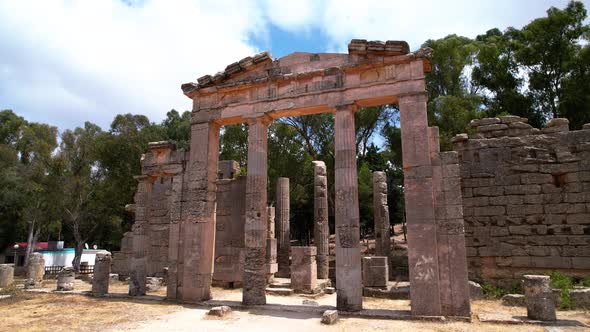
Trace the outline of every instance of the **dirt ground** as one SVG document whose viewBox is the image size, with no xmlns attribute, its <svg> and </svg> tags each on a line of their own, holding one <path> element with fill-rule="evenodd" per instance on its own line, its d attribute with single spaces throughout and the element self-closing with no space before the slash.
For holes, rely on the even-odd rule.
<svg viewBox="0 0 590 332">
<path fill-rule="evenodd" d="M 96 298 L 80 295 L 46 294 L 25 292 L 20 290 L 13 290 L 14 298 L 0 301 L 0 331 L 46 331 L 50 330 L 83 331 L 238 331 L 242 332 L 251 331 L 376 331 L 392 330 L 409 331 L 515 331 L 522 332 L 545 331 L 543 327 L 530 325 L 506 325 L 481 323 L 474 319 L 474 323 L 456 322 L 445 322 L 403 321 L 351 318 L 343 318 L 334 326 L 321 325 L 318 313 L 304 313 L 282 312 L 256 309 L 244 311 L 235 311 L 225 318 L 213 318 L 206 315 L 207 309 L 173 303 L 107 298 Z M 526 315 L 525 308 L 514 308 L 502 306 L 499 301 L 484 300 L 471 302 L 475 319 L 477 313 L 502 313 L 518 316 Z M 304 300 L 316 301 L 320 305 L 335 305 L 335 294 L 312 299 L 302 296 L 267 296 L 268 304 L 280 304 L 299 305 Z M 364 308 L 371 309 L 409 310 L 409 300 L 389 300 L 370 298 L 364 298 Z M 213 296 L 214 300 L 241 301 L 241 290 L 227 290 L 213 287 Z M 590 325 L 590 313 L 582 311 L 558 311 L 559 319 L 573 319 Z M 127 284 L 120 282 L 112 282 L 110 289 L 111 293 L 127 293 Z M 90 290 L 90 284 L 77 279 L 76 290 Z M 51 290 L 55 286 L 55 280 L 47 280 L 45 285 Z M 163 288 L 151 295 L 165 295 L 165 288 Z"/>
</svg>

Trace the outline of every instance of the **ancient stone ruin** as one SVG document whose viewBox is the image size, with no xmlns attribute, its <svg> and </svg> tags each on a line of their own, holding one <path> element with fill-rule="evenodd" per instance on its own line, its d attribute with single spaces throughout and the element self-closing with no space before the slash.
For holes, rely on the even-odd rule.
<svg viewBox="0 0 590 332">
<path fill-rule="evenodd" d="M 474 120 L 471 124 L 475 132 L 469 136 L 465 134 L 454 137 L 454 148 L 459 154 L 463 201 L 463 211 L 466 232 L 465 236 L 469 266 L 470 279 L 485 280 L 501 286 L 510 287 L 519 283 L 523 275 L 532 273 L 547 274 L 555 270 L 573 276 L 583 277 L 590 275 L 590 125 L 586 125 L 583 130 L 569 131 L 568 121 L 564 119 L 553 119 L 541 130 L 531 127 L 525 118 L 506 116 L 502 117 Z"/>
<path fill-rule="evenodd" d="M 362 310 L 362 281 L 354 114 L 359 108 L 397 103 L 401 113 L 402 142 L 412 311 L 415 315 L 469 316 L 469 301 L 457 153 L 439 153 L 437 129 L 427 125 L 425 75 L 430 69 L 429 48 L 410 53 L 406 42 L 351 40 L 347 54 L 329 53 L 294 53 L 275 60 L 267 52 L 232 63 L 222 72 L 182 85 L 183 93 L 193 101 L 190 152 L 177 150 L 168 142 L 153 143 L 144 158 L 134 206 L 135 220 L 130 243 L 120 257 L 130 257 L 130 295 L 145 295 L 145 278 L 168 269 L 168 298 L 186 302 L 195 302 L 210 299 L 212 282 L 242 283 L 244 304 L 266 304 L 265 290 L 273 261 L 273 241 L 269 241 L 267 202 L 267 126 L 277 118 L 328 112 L 335 115 L 335 201 L 337 309 L 347 311 Z M 230 171 L 218 161 L 219 133 L 221 126 L 248 123 L 248 158 L 246 179 L 233 178 L 237 171 L 229 166 Z M 288 179 L 278 179 L 275 211 L 278 276 L 288 276 L 292 267 L 289 256 L 289 197 Z M 325 276 L 327 232 L 324 211 L 326 191 L 324 184 L 326 171 L 316 162 L 315 222 L 318 231 L 315 236 L 318 266 L 311 271 L 309 286 L 316 273 Z M 381 200 L 379 210 L 387 211 L 386 201 Z M 386 223 L 383 214 L 379 214 L 381 229 Z M 241 197 L 228 204 L 226 196 Z"/>
</svg>

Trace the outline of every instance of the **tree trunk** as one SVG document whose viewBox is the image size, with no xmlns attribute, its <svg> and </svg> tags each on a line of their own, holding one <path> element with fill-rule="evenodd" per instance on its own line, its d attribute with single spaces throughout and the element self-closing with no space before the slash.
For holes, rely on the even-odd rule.
<svg viewBox="0 0 590 332">
<path fill-rule="evenodd" d="M 74 258 L 72 262 L 72 265 L 76 273 L 80 272 L 81 257 L 83 252 L 84 246 L 84 241 L 82 240 L 76 241 L 75 250 L 75 254 Z"/>
<path fill-rule="evenodd" d="M 31 221 L 30 223 L 29 221 L 29 227 L 27 241 L 27 246 L 25 254 L 25 259 L 24 266 L 28 265 L 30 255 L 34 252 L 35 247 L 36 243 L 35 228 L 35 221 Z M 15 261 L 15 265 L 16 267 L 16 263 Z"/>
</svg>

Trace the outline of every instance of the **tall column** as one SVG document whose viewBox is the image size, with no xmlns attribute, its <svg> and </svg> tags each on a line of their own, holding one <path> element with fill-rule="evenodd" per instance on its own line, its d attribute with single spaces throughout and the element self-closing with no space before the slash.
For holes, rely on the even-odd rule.
<svg viewBox="0 0 590 332">
<path fill-rule="evenodd" d="M 328 212 L 328 200 L 327 179 L 327 175 L 325 163 L 322 161 L 313 161 L 314 169 L 314 240 L 317 251 L 317 278 L 322 279 L 328 279 L 329 275 L 329 235 Z"/>
<path fill-rule="evenodd" d="M 409 262 L 411 290 L 410 294 L 412 315 L 441 315 L 436 228 L 434 212 L 432 172 L 427 121 L 427 98 L 425 93 L 401 96 L 399 104 L 402 141 L 405 205 L 407 224 L 408 256 Z"/>
<path fill-rule="evenodd" d="M 178 269 L 179 249 L 178 244 L 180 241 L 180 225 L 182 213 L 182 198 L 183 174 L 177 174 L 172 177 L 172 192 L 169 198 L 169 213 L 170 219 L 169 236 L 168 259 L 167 288 L 167 298 L 171 300 L 178 298 Z"/>
<path fill-rule="evenodd" d="M 389 210 L 387 202 L 387 180 L 385 172 L 377 171 L 373 173 L 373 189 L 374 217 L 375 239 L 375 255 L 388 257 L 388 263 L 390 263 L 390 233 Z"/>
<path fill-rule="evenodd" d="M 92 294 L 96 296 L 102 296 L 108 293 L 110 278 L 112 259 L 111 253 L 107 251 L 101 251 L 96 254 L 95 259 L 93 278 L 92 287 Z"/>
<path fill-rule="evenodd" d="M 257 305 L 266 304 L 266 263 L 267 215 L 267 127 L 269 120 L 264 117 L 249 120 L 248 135 L 248 165 L 246 191 L 246 208 L 245 237 L 246 257 L 243 281 L 243 297 L 242 302 L 247 305 Z"/>
<path fill-rule="evenodd" d="M 131 261 L 131 267 L 128 292 L 129 296 L 140 296 L 145 295 L 146 291 L 147 262 L 148 238 L 148 216 L 147 218 L 149 196 L 152 186 L 151 179 L 145 175 L 134 177 L 139 181 L 137 191 L 134 198 L 136 207 L 134 224 L 132 225 L 133 239 L 133 249 Z"/>
<path fill-rule="evenodd" d="M 177 296 L 184 302 L 196 302 L 210 299 L 214 259 L 215 228 L 216 222 L 216 185 L 219 139 L 219 126 L 214 123 L 193 123 L 191 129 L 190 163 L 188 169 L 188 178 L 185 203 L 182 210 L 181 216 L 179 252 Z"/>
<path fill-rule="evenodd" d="M 362 284 L 359 223 L 358 180 L 356 160 L 356 143 L 354 113 L 356 109 L 356 105 L 343 105 L 336 108 L 335 117 L 335 201 L 336 241 L 336 270 L 337 304 L 338 310 L 351 311 L 358 311 L 362 309 Z"/>
<path fill-rule="evenodd" d="M 278 177 L 276 185 L 276 223 L 278 262 L 278 268 L 277 277 L 288 278 L 290 275 L 290 208 L 289 185 L 289 178 L 283 177 Z"/>
</svg>

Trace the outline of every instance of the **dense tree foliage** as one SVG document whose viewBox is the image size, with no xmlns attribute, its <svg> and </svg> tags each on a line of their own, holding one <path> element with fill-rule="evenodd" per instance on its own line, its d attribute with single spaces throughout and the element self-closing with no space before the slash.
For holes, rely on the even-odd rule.
<svg viewBox="0 0 590 332">
<path fill-rule="evenodd" d="M 0 246 L 5 247 L 26 238 L 30 244 L 38 240 L 64 239 L 79 252 L 85 243 L 96 243 L 101 247 L 117 249 L 122 234 L 133 222 L 123 207 L 132 201 L 137 184 L 133 176 L 140 174 L 140 157 L 150 141 L 174 140 L 179 148 L 189 149 L 191 112 L 169 111 L 161 123 L 153 123 L 144 115 L 121 114 L 116 116 L 107 131 L 87 121 L 83 127 L 60 132 L 50 125 L 27 121 L 10 110 L 0 111 Z M 522 28 L 492 29 L 472 39 L 454 35 L 435 40 L 428 40 L 422 45 L 433 49 L 432 72 L 427 75 L 428 109 L 429 124 L 440 128 L 442 150 L 452 149 L 451 139 L 455 135 L 469 130 L 468 125 L 473 118 L 511 114 L 527 117 L 532 125 L 539 127 L 552 117 L 567 117 L 573 130 L 590 121 L 590 27 L 585 24 L 586 10 L 581 2 L 571 1 L 564 9 L 550 7 L 546 16 L 534 20 Z M 313 233 L 313 160 L 324 160 L 328 170 L 330 226 L 333 232 L 334 198 L 334 122 L 332 113 L 279 119 L 268 127 L 268 192 L 269 204 L 274 204 L 276 178 L 289 176 L 291 185 L 291 226 L 293 238 L 309 243 Z M 400 124 L 397 104 L 359 110 L 355 115 L 359 180 L 359 197 L 362 234 L 370 234 L 373 228 L 372 185 L 372 172 L 382 170 L 388 174 L 390 220 L 396 224 L 403 220 L 403 180 Z M 242 167 L 242 175 L 247 173 L 247 124 L 222 127 L 220 141 L 220 160 L 237 160 Z"/>
</svg>

